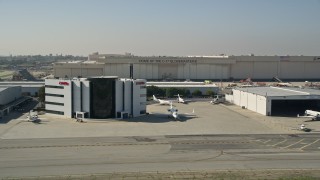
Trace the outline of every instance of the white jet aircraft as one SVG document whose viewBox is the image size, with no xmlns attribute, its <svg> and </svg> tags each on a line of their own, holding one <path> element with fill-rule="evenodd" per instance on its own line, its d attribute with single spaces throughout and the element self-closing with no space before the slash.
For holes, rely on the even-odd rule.
<svg viewBox="0 0 320 180">
<path fill-rule="evenodd" d="M 166 100 L 162 100 L 155 97 L 155 95 L 153 95 L 153 99 L 155 102 L 159 102 L 160 105 L 170 105 L 172 102 Z"/>
<path fill-rule="evenodd" d="M 37 122 L 41 120 L 38 118 L 38 116 L 37 112 L 33 112 L 32 109 L 28 114 L 26 118 L 27 119 L 20 119 L 23 120 L 27 120 L 29 122 Z"/>
<path fill-rule="evenodd" d="M 216 95 L 214 99 L 211 101 L 209 102 L 212 104 L 217 104 L 225 102 L 225 98 L 224 97 L 220 95 Z"/>
<path fill-rule="evenodd" d="M 180 120 L 180 118 L 178 114 L 178 109 L 173 108 L 172 101 L 170 104 L 170 109 L 169 107 L 168 112 L 172 113 L 171 114 L 171 118 L 172 117 L 176 120 Z"/>
<path fill-rule="evenodd" d="M 183 103 L 184 104 L 190 102 L 190 100 L 185 100 L 182 98 L 181 97 L 178 93 L 177 97 L 178 95 L 178 103 Z"/>
<path fill-rule="evenodd" d="M 301 117 L 298 113 L 297 117 L 312 118 L 313 121 L 320 120 L 320 112 L 311 110 L 306 110 L 304 115 L 302 116 Z"/>
</svg>

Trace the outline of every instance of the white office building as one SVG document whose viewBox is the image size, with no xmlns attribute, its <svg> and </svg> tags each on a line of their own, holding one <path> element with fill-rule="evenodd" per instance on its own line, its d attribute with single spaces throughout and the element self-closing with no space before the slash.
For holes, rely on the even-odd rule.
<svg viewBox="0 0 320 180">
<path fill-rule="evenodd" d="M 116 118 L 122 118 L 135 117 L 143 115 L 146 113 L 146 81 L 142 79 L 120 79 L 115 76 L 103 76 L 99 77 L 82 78 L 66 79 L 45 79 L 45 97 L 46 113 L 64 116 L 69 118 L 74 117 L 78 114 L 83 114 L 85 118 L 99 119 Z"/>
</svg>

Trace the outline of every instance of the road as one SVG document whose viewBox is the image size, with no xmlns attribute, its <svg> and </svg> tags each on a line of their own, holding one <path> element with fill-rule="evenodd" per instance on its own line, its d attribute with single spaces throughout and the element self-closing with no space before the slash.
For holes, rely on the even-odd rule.
<svg viewBox="0 0 320 180">
<path fill-rule="evenodd" d="M 320 141 L 319 134 L 281 135 L 274 135 L 196 135 L 154 136 L 144 137 L 140 136 L 126 137 L 102 137 L 74 138 L 22 139 L 0 139 L 0 178 L 17 177 L 34 177 L 76 175 L 83 175 L 110 173 L 145 172 L 172 172 L 226 170 L 235 169 L 239 170 L 284 169 L 307 169 L 320 170 Z"/>
</svg>

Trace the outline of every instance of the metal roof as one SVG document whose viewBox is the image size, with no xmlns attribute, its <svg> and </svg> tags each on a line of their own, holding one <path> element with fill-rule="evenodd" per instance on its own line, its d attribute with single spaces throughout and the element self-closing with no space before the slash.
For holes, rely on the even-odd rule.
<svg viewBox="0 0 320 180">
<path fill-rule="evenodd" d="M 196 87 L 200 88 L 211 87 L 217 88 L 219 87 L 214 84 L 206 85 L 197 85 L 189 84 L 191 85 L 184 84 L 186 85 L 176 84 L 168 84 L 164 85 L 160 84 L 161 85 L 155 85 L 153 86 L 162 87 L 178 87 L 176 88 L 181 87 L 181 88 L 186 87 Z M 147 84 L 147 86 L 151 86 L 153 85 Z"/>
<path fill-rule="evenodd" d="M 320 95 L 320 90 L 304 88 L 286 87 L 250 87 L 246 88 L 235 88 L 238 90 L 246 92 L 260 95 L 265 96 L 305 96 L 316 95 Z"/>
<path fill-rule="evenodd" d="M 0 87 L 0 92 L 3 91 L 9 87 Z"/>
</svg>

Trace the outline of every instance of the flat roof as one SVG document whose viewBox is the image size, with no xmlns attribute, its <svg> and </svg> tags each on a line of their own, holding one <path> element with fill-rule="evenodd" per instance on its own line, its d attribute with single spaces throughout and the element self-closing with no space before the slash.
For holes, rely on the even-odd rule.
<svg viewBox="0 0 320 180">
<path fill-rule="evenodd" d="M 92 79 L 116 79 L 119 77 L 117 76 L 93 76 L 85 78 L 89 80 Z"/>
<path fill-rule="evenodd" d="M 234 88 L 241 91 L 242 91 L 260 95 L 267 96 L 305 96 L 320 95 L 320 90 L 305 88 L 287 87 L 248 87 L 246 88 Z"/>
<path fill-rule="evenodd" d="M 205 85 L 205 83 L 203 82 L 196 82 L 190 81 L 180 82 L 176 82 L 170 81 L 172 82 L 158 81 L 149 81 L 148 80 L 147 85 Z"/>
<path fill-rule="evenodd" d="M 29 88 L 39 88 L 43 86 L 44 86 L 44 84 L 42 85 L 1 85 L 0 83 L 0 88 L 16 87 Z"/>
<path fill-rule="evenodd" d="M 162 87 L 183 87 L 181 88 L 186 87 L 195 87 L 202 88 L 209 87 L 213 87 L 217 88 L 218 86 L 214 84 L 204 85 L 200 85 L 194 84 L 196 85 L 192 84 L 189 85 L 185 84 L 184 85 L 178 84 L 167 84 L 165 85 L 155 85 L 153 86 Z M 153 85 L 147 84 L 147 86 L 151 86 Z"/>
<path fill-rule="evenodd" d="M 28 85 L 33 84 L 44 85 L 45 81 L 2 81 L 1 80 L 0 85 L 9 85 L 7 84 L 11 85 L 13 84 L 18 85 L 16 84 L 22 85 L 20 84 L 24 85 L 22 84 Z"/>
<path fill-rule="evenodd" d="M 9 87 L 0 87 L 0 92 L 8 88 Z"/>
</svg>

